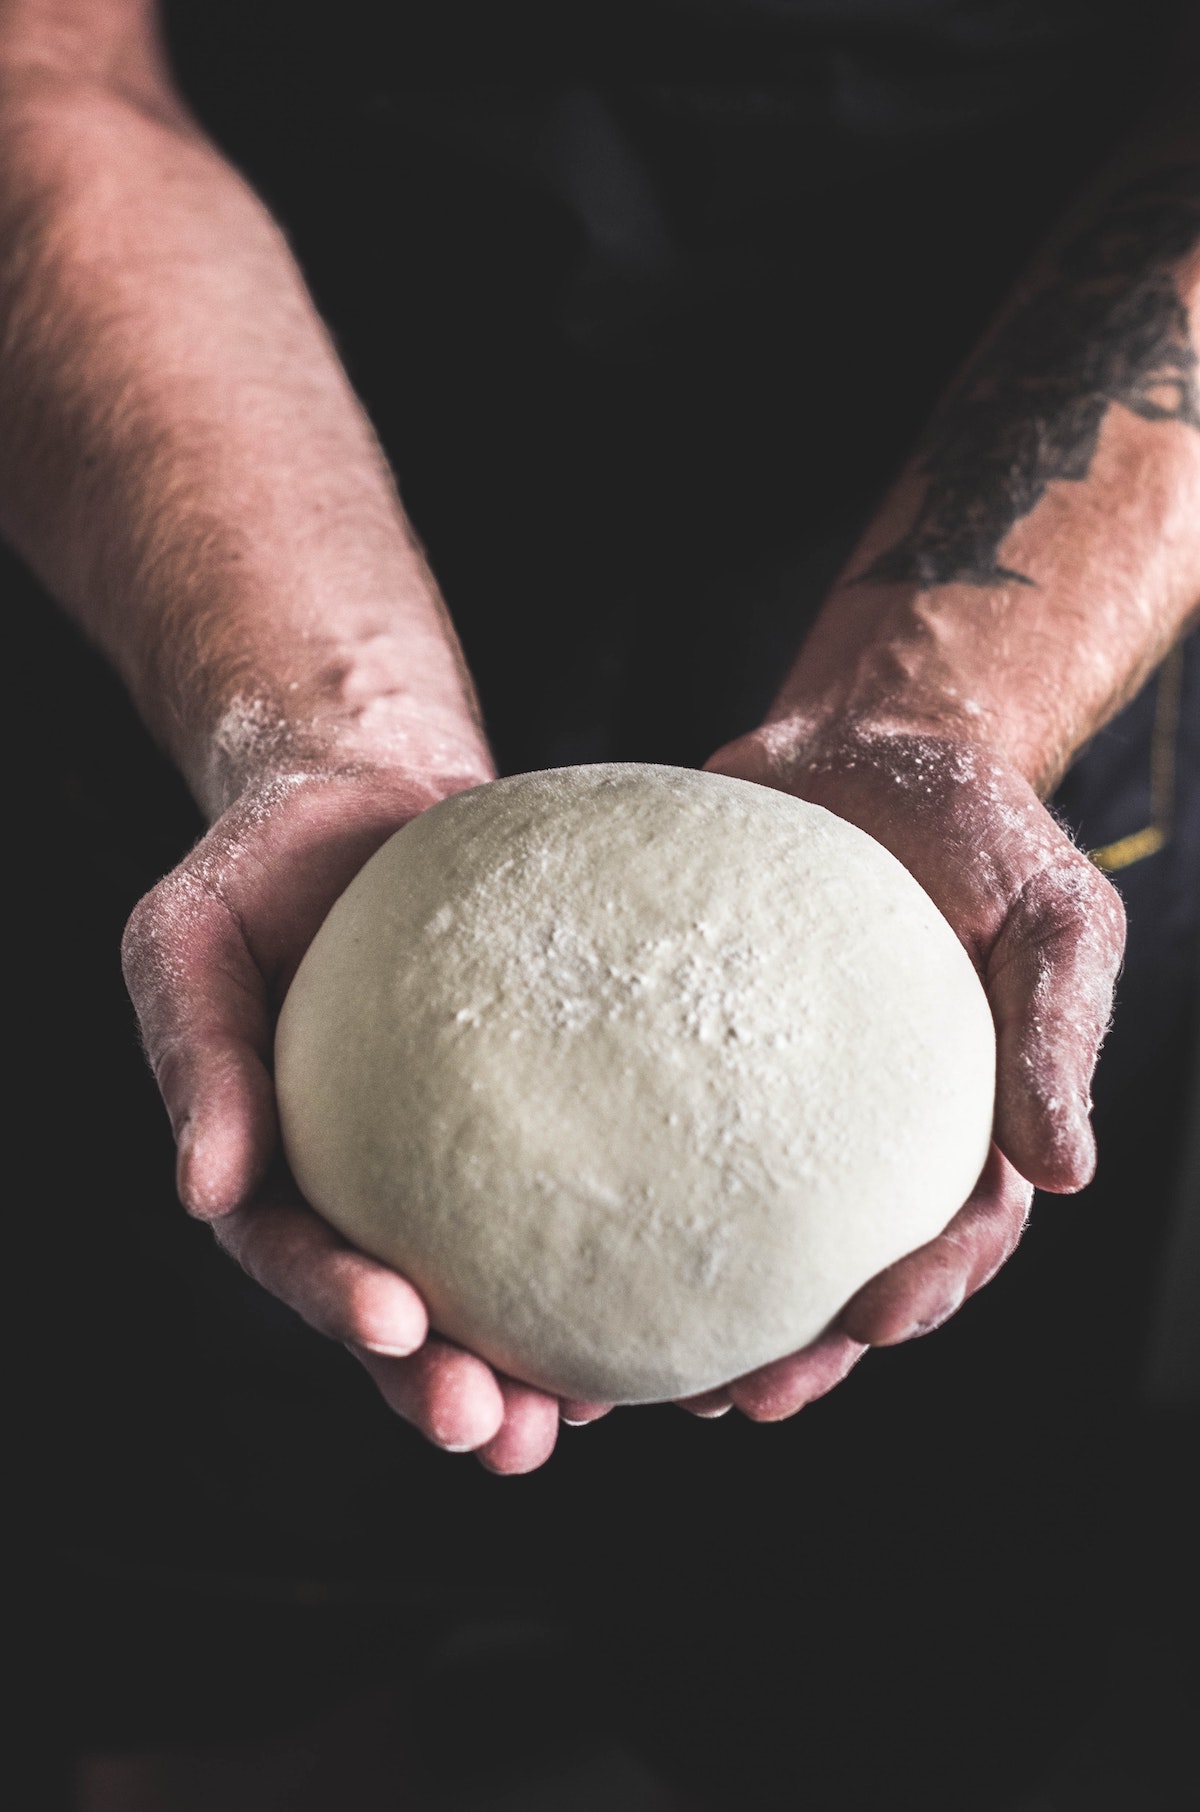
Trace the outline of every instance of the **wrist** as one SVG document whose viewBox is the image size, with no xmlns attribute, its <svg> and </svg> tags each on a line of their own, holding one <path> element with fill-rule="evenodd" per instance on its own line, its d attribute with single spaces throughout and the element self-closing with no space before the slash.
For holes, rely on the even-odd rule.
<svg viewBox="0 0 1200 1812">
<path fill-rule="evenodd" d="M 714 771 L 740 774 L 832 807 L 841 816 L 847 799 L 861 795 L 866 809 L 887 819 L 901 803 L 921 805 L 921 796 L 964 780 L 975 782 L 987 773 L 1023 790 L 1033 805 L 1037 803 L 1023 773 L 1002 749 L 953 725 L 924 718 L 857 716 L 826 710 L 818 712 L 791 711 L 773 715 L 743 737 L 716 752 L 706 765 Z"/>
<path fill-rule="evenodd" d="M 309 719 L 280 713 L 270 694 L 248 692 L 235 695 L 214 728 L 194 791 L 211 821 L 234 802 L 283 781 L 354 779 L 375 776 L 428 795 L 424 803 L 495 777 L 495 771 L 480 731 L 470 719 L 426 705 L 406 711 L 384 700 L 368 725 L 325 717 Z"/>
<path fill-rule="evenodd" d="M 217 600 L 215 610 L 181 612 L 144 651 L 145 666 L 127 676 L 143 715 L 177 763 L 210 822 L 246 794 L 287 775 L 318 777 L 356 771 L 397 772 L 473 786 L 495 776 L 472 683 L 452 625 L 419 551 L 411 544 L 392 549 L 392 558 L 370 585 L 353 585 L 353 570 L 344 568 L 340 585 L 327 573 L 328 561 L 307 562 L 296 586 L 280 585 L 281 561 L 249 586 L 244 575 Z"/>
<path fill-rule="evenodd" d="M 287 778 L 386 775 L 435 797 L 492 779 L 495 771 L 467 675 L 448 646 L 423 648 L 411 638 L 374 637 L 366 647 L 323 645 L 315 662 L 309 658 L 245 676 L 209 696 L 202 720 L 192 733 L 181 732 L 175 753 L 197 800 L 211 821 L 239 799 Z"/>
<path fill-rule="evenodd" d="M 945 751 L 960 749 L 1002 764 L 1033 786 L 1032 761 L 1019 759 L 1015 724 L 1004 724 L 999 711 L 969 695 L 935 696 L 920 690 L 872 692 L 865 688 L 808 695 L 799 689 L 782 696 L 761 724 L 749 734 L 769 764 L 791 769 L 821 770 L 854 764 L 864 754 L 874 758 L 883 752 L 935 748 Z"/>
<path fill-rule="evenodd" d="M 1015 769 L 1042 798 L 1049 795 L 1081 746 L 1129 699 L 1167 651 L 1170 639 L 1147 636 L 1114 659 L 1111 645 L 1089 649 L 1085 610 L 1064 612 L 1064 621 L 1016 630 L 1008 619 L 1012 601 L 1003 590 L 986 596 L 958 585 L 882 600 L 874 587 L 848 588 L 814 628 L 766 721 L 795 740 L 827 742 L 851 732 L 870 738 L 928 738 L 982 748 Z"/>
</svg>

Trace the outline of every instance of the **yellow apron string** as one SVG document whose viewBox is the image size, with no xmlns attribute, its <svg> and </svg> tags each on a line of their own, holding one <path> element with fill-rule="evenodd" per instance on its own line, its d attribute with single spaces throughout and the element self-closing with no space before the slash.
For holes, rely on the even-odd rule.
<svg viewBox="0 0 1200 1812">
<path fill-rule="evenodd" d="M 1183 666 L 1183 647 L 1181 642 L 1173 649 L 1159 669 L 1150 758 L 1151 821 L 1146 827 L 1089 852 L 1091 860 L 1102 870 L 1109 873 L 1124 869 L 1162 849 L 1169 841 L 1174 806 L 1176 743 L 1181 701 Z"/>
</svg>

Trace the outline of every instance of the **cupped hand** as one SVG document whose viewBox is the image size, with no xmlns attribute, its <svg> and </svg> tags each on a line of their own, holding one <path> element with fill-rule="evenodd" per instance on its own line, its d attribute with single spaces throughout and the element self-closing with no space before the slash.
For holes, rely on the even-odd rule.
<svg viewBox="0 0 1200 1812">
<path fill-rule="evenodd" d="M 302 1202 L 280 1158 L 271 1069 L 274 1020 L 296 966 L 334 900 L 377 847 L 419 811 L 487 775 L 444 777 L 352 769 L 273 777 L 243 794 L 180 865 L 137 906 L 125 935 L 124 971 L 176 1137 L 180 1198 L 254 1278 L 322 1332 L 350 1346 L 392 1408 L 447 1451 L 471 1451 L 498 1473 L 528 1472 L 550 1457 L 560 1419 L 583 1424 L 605 1414 L 605 1405 L 563 1402 L 497 1373 L 480 1358 L 430 1334 L 424 1303 L 408 1281 L 351 1247 Z M 684 1406 L 709 1418 L 735 1406 L 757 1421 L 787 1417 L 843 1379 L 869 1345 L 894 1344 L 938 1326 L 1000 1267 L 1020 1237 L 1034 1184 L 1053 1191 L 1082 1188 L 1094 1165 L 1087 1087 L 1107 1023 L 1124 934 L 1120 898 L 1068 839 L 1017 771 L 983 749 L 945 739 L 854 731 L 814 739 L 785 724 L 768 726 L 719 752 L 709 767 L 796 793 L 860 825 L 903 860 L 958 932 L 988 991 L 999 1035 L 996 1144 L 970 1199 L 940 1237 L 867 1283 L 815 1344 Z"/>
<path fill-rule="evenodd" d="M 1090 1082 L 1109 1017 L 1124 940 L 1124 914 L 1119 895 L 1067 836 L 1015 766 L 983 746 L 944 736 L 853 726 L 819 730 L 785 718 L 722 748 L 708 765 L 711 770 L 765 784 L 819 804 L 867 831 L 906 866 L 941 910 L 974 962 L 992 1008 L 997 1034 L 997 1088 L 992 1153 L 967 1203 L 940 1237 L 894 1264 L 862 1288 L 814 1345 L 684 1407 L 711 1416 L 734 1404 L 756 1420 L 780 1420 L 834 1387 L 869 1346 L 895 1344 L 936 1328 L 993 1275 L 1015 1247 L 1027 1218 L 1033 1188 L 1073 1193 L 1090 1181 L 1096 1151 L 1090 1124 Z"/>
<path fill-rule="evenodd" d="M 492 1471 L 524 1472 L 542 1463 L 554 1446 L 559 1419 L 558 1401 L 496 1373 L 479 1358 L 430 1334 L 425 1306 L 410 1282 L 351 1247 L 303 1203 L 280 1157 L 272 1074 L 274 1023 L 288 984 L 327 911 L 364 862 L 396 829 L 437 800 L 490 777 L 482 771 L 447 777 L 349 768 L 340 772 L 276 775 L 245 791 L 176 869 L 138 903 L 122 947 L 126 979 L 177 1142 L 179 1195 L 190 1213 L 211 1223 L 219 1243 L 265 1288 L 359 1357 L 389 1405 L 445 1450 L 474 1452 Z"/>
</svg>

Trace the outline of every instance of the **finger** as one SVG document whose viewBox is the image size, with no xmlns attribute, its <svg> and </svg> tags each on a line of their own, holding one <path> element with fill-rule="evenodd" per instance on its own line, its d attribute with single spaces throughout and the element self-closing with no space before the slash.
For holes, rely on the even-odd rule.
<svg viewBox="0 0 1200 1812">
<path fill-rule="evenodd" d="M 169 1114 L 178 1147 L 177 1182 L 183 1205 L 200 1218 L 215 1218 L 250 1200 L 265 1175 L 277 1143 L 274 1095 L 267 1064 L 271 1041 L 271 1021 L 265 986 L 230 909 L 186 868 L 171 876 L 137 906 L 126 930 L 122 952 L 126 981 L 138 1015 L 145 1048 Z"/>
<path fill-rule="evenodd" d="M 559 1411 L 562 1422 L 568 1426 L 584 1426 L 609 1414 L 613 1406 L 611 1404 L 569 1399 L 560 1400 Z"/>
<path fill-rule="evenodd" d="M 1019 1172 L 1037 1187 L 1058 1192 L 1076 1191 L 1089 1181 L 1095 1166 L 1095 1143 L 1090 1124 L 1090 1082 L 1111 1014 L 1113 991 L 1124 942 L 1124 910 L 1117 891 L 1082 857 L 1072 851 L 1068 859 L 1035 875 L 1022 890 L 993 947 L 985 980 L 997 1027 L 996 1139 Z"/>
<path fill-rule="evenodd" d="M 685 1399 L 677 1400 L 677 1406 L 702 1419 L 716 1419 L 726 1414 L 732 1406 L 732 1400 L 726 1387 L 722 1387 Z"/>
<path fill-rule="evenodd" d="M 773 1422 L 787 1418 L 832 1389 L 847 1376 L 863 1355 L 866 1348 L 839 1328 L 830 1330 L 799 1352 L 763 1367 L 729 1386 L 729 1395 L 734 1405 L 754 1422 Z"/>
<path fill-rule="evenodd" d="M 383 1357 L 355 1345 L 350 1348 L 368 1372 L 390 1408 L 415 1427 L 437 1447 L 456 1453 L 480 1450 L 499 1432 L 505 1416 L 505 1399 L 495 1373 L 481 1359 L 434 1336 L 409 1358 Z"/>
<path fill-rule="evenodd" d="M 490 1472 L 507 1476 L 529 1473 L 546 1462 L 553 1451 L 558 1434 L 559 1416 L 557 1400 L 530 1386 L 500 1375 L 497 1380 L 504 1400 L 504 1415 L 499 1431 L 479 1449 L 477 1457 Z"/>
<path fill-rule="evenodd" d="M 428 1324 L 424 1302 L 408 1280 L 346 1244 L 331 1227 L 305 1206 L 264 1202 L 230 1212 L 213 1225 L 218 1242 L 258 1283 L 297 1312 L 318 1331 L 341 1342 L 370 1349 L 381 1355 L 408 1355 L 416 1350 L 425 1338 Z"/>
<path fill-rule="evenodd" d="M 970 1198 L 941 1236 L 893 1264 L 857 1292 L 838 1317 L 837 1324 L 846 1334 L 867 1345 L 882 1346 L 897 1344 L 933 1330 L 949 1318 L 968 1296 L 989 1280 L 1016 1247 L 1028 1215 L 1033 1190 L 993 1144 L 983 1172 Z"/>
</svg>

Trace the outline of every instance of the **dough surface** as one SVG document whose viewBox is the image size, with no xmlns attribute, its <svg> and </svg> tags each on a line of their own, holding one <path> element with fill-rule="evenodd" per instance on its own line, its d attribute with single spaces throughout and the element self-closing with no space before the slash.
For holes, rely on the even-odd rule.
<svg viewBox="0 0 1200 1812">
<path fill-rule="evenodd" d="M 277 1031 L 277 1084 L 285 1149 L 306 1199 L 354 1244 L 396 1267 L 423 1291 L 434 1326 L 511 1374 L 564 1396 L 616 1403 L 672 1399 L 714 1387 L 808 1343 L 871 1275 L 939 1233 L 968 1196 L 988 1153 L 994 1088 L 994 1030 L 983 990 L 957 938 L 908 871 L 868 835 L 818 807 L 740 780 L 665 767 L 609 764 L 520 775 L 457 796 L 422 814 L 379 849 L 335 905 L 300 965 Z"/>
</svg>

